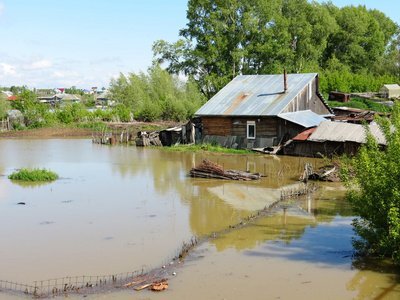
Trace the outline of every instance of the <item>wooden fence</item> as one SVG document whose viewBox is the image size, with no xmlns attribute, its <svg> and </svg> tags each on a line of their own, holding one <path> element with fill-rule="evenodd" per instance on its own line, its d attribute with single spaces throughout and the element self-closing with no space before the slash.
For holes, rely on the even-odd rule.
<svg viewBox="0 0 400 300">
<path fill-rule="evenodd" d="M 0 123 L 0 131 L 6 131 L 11 130 L 10 121 L 8 117 L 6 120 L 1 120 Z"/>
<path fill-rule="evenodd" d="M 155 278 L 147 274 L 144 274 L 143 271 L 138 271 L 105 276 L 86 276 L 66 277 L 40 281 L 35 281 L 33 285 L 23 284 L 4 280 L 0 280 L 0 292 L 18 296 L 23 296 L 29 299 L 41 299 L 59 296 L 61 295 L 67 297 L 74 294 L 90 294 L 106 292 L 119 288 L 129 287 L 133 286 L 135 282 L 143 282 Z"/>
</svg>

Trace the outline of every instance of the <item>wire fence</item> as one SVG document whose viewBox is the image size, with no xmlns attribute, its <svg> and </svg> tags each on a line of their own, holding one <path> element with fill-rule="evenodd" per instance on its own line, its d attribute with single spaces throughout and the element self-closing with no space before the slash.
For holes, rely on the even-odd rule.
<svg viewBox="0 0 400 300">
<path fill-rule="evenodd" d="M 143 270 L 139 271 L 103 276 L 87 276 L 65 277 L 47 280 L 35 281 L 33 285 L 23 284 L 4 280 L 0 280 L 0 292 L 6 293 L 18 296 L 23 296 L 27 298 L 37 299 L 41 299 L 59 296 L 61 295 L 66 296 L 74 294 L 91 294 L 111 291 L 117 288 L 126 288 L 134 286 L 138 284 L 146 283 L 146 281 L 154 280 L 157 276 L 157 274 L 145 274 Z"/>
</svg>

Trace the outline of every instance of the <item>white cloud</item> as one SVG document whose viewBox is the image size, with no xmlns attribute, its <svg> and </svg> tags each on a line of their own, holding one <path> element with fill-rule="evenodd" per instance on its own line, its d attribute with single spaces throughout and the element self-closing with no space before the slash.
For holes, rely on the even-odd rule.
<svg viewBox="0 0 400 300">
<path fill-rule="evenodd" d="M 41 60 L 39 61 L 35 61 L 29 64 L 25 64 L 23 67 L 23 68 L 28 70 L 37 69 L 41 69 L 48 68 L 52 66 L 52 62 L 49 60 Z"/>
<path fill-rule="evenodd" d="M 4 10 L 4 5 L 1 1 L 0 4 L 0 17 L 2 13 L 3 8 Z"/>
<path fill-rule="evenodd" d="M 3 76 L 12 76 L 16 75 L 16 67 L 5 63 L 0 63 L 0 77 Z"/>
</svg>

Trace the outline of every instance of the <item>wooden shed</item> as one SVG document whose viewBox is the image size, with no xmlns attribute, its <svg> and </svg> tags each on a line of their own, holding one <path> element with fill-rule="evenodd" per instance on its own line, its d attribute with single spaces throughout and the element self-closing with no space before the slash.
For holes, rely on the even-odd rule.
<svg viewBox="0 0 400 300">
<path fill-rule="evenodd" d="M 287 155 L 302 156 L 320 156 L 321 154 L 325 156 L 336 155 L 355 155 L 362 144 L 366 143 L 366 137 L 364 125 L 341 122 L 335 122 L 325 121 L 320 123 L 320 125 L 313 129 L 304 131 L 292 139 L 292 142 L 287 144 L 283 149 L 283 154 Z M 382 146 L 386 145 L 386 139 L 379 127 L 375 122 L 368 125 L 372 134 L 377 140 L 378 144 Z"/>
<path fill-rule="evenodd" d="M 387 99 L 400 97 L 400 86 L 397 84 L 385 84 L 387 85 L 383 85 L 379 90 L 380 97 L 385 98 L 389 98 Z"/>
<path fill-rule="evenodd" d="M 314 127 L 324 120 L 324 116 L 333 115 L 332 111 L 323 97 L 319 92 L 319 78 L 317 73 L 308 73 L 304 74 L 258 75 L 240 75 L 235 78 L 195 113 L 202 117 L 203 131 L 203 142 L 215 141 L 224 146 L 235 148 L 247 148 L 276 146 L 290 139 L 307 128 Z"/>
</svg>

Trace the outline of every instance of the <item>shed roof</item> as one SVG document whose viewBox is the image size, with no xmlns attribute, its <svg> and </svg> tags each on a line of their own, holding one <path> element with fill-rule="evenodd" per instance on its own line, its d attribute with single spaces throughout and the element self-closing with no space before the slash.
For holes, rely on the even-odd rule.
<svg viewBox="0 0 400 300">
<path fill-rule="evenodd" d="M 323 121 L 308 138 L 309 141 L 320 142 L 330 141 L 341 142 L 347 142 L 366 143 L 366 138 L 365 129 L 363 125 L 349 123 L 337 122 Z M 383 145 L 386 144 L 386 139 L 379 127 L 376 123 L 372 123 L 369 125 L 372 135 L 377 139 L 378 143 Z"/>
<path fill-rule="evenodd" d="M 300 125 L 306 128 L 317 126 L 323 121 L 327 121 L 324 117 L 319 115 L 315 113 L 310 110 L 304 110 L 306 111 L 301 111 L 286 113 L 279 114 L 278 117 Z"/>
<path fill-rule="evenodd" d="M 308 139 L 310 135 L 314 132 L 316 128 L 314 127 L 315 128 L 311 128 L 304 131 L 300 133 L 291 140 L 299 140 L 304 141 Z"/>
<path fill-rule="evenodd" d="M 284 109 L 318 74 L 316 73 L 306 73 L 302 74 L 287 74 L 287 85 L 288 89 L 284 93 L 284 75 L 241 75 L 236 77 L 196 112 L 197 116 L 276 116 L 281 113 Z"/>
<path fill-rule="evenodd" d="M 389 90 L 399 90 L 400 88 L 400 86 L 397 84 L 386 84 L 384 85 L 380 88 L 385 88 Z"/>
</svg>

